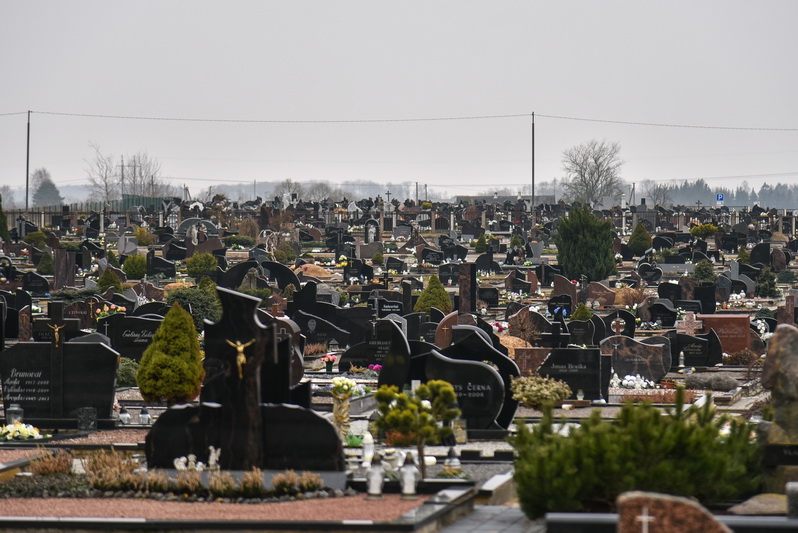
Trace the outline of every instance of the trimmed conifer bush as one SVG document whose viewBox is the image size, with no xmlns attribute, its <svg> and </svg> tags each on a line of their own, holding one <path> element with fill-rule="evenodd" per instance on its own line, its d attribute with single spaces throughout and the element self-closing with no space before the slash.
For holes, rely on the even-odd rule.
<svg viewBox="0 0 798 533">
<path fill-rule="evenodd" d="M 696 265 L 693 272 L 693 276 L 698 279 L 703 283 L 712 284 L 717 281 L 717 274 L 715 273 L 713 264 L 708 260 L 701 260 Z"/>
<path fill-rule="evenodd" d="M 117 268 L 121 268 L 121 266 L 115 253 L 111 250 L 109 250 L 106 255 L 107 260 L 109 265 L 113 266 Z"/>
<path fill-rule="evenodd" d="M 122 291 L 122 287 L 121 282 L 116 274 L 111 270 L 111 269 L 107 268 L 102 273 L 97 282 L 97 286 L 100 291 L 104 293 L 109 287 L 114 287 L 116 292 L 121 293 Z"/>
<path fill-rule="evenodd" d="M 745 420 L 723 416 L 716 417 L 710 401 L 700 408 L 694 406 L 684 409 L 684 389 L 678 388 L 676 408 L 666 414 L 649 404 L 625 404 L 614 421 L 603 421 L 598 410 L 566 436 L 557 431 L 550 409 L 546 409 L 540 424 L 532 429 L 519 423 L 517 436 L 510 439 L 517 453 L 514 476 L 521 508 L 529 518 L 538 518 L 549 512 L 569 512 L 612 509 L 618 494 L 634 490 L 656 492 L 695 498 L 703 504 L 736 500 L 757 492 L 760 484 L 760 455 L 756 442 L 751 439 L 752 426 Z"/>
<path fill-rule="evenodd" d="M 193 400 L 199 393 L 204 374 L 202 363 L 202 356 L 196 330 L 191 315 L 176 302 L 165 316 L 161 325 L 155 333 L 152 342 L 143 353 L 136 378 L 142 397 L 147 401 L 153 402 L 164 401 L 168 404 L 184 403 Z"/>
<path fill-rule="evenodd" d="M 451 311 L 452 306 L 450 298 L 446 290 L 437 275 L 433 274 L 430 279 L 427 286 L 418 299 L 414 308 L 414 312 L 429 312 L 432 307 L 436 308 L 447 314 Z"/>
<path fill-rule="evenodd" d="M 2 206 L 2 195 L 0 195 L 0 239 L 5 242 L 11 242 L 11 239 L 8 227 L 7 218 Z"/>
<path fill-rule="evenodd" d="M 764 267 L 755 280 L 755 296 L 763 298 L 774 298 L 779 296 L 780 292 L 776 285 L 776 277 L 770 267 Z"/>
<path fill-rule="evenodd" d="M 750 252 L 745 246 L 741 246 L 738 250 L 737 261 L 741 264 L 750 264 Z"/>
<path fill-rule="evenodd" d="M 475 252 L 480 254 L 485 252 L 487 248 L 487 242 L 484 233 L 476 240 L 474 247 Z"/>
<path fill-rule="evenodd" d="M 145 255 L 134 254 L 126 257 L 122 267 L 122 269 L 128 279 L 142 279 L 146 276 L 147 268 L 147 263 Z"/>
<path fill-rule="evenodd" d="M 628 245 L 635 256 L 642 256 L 647 249 L 651 248 L 652 244 L 652 238 L 651 236 L 643 224 L 638 223 L 635 227 L 628 241 Z"/>
<path fill-rule="evenodd" d="M 196 279 L 204 274 L 215 271 L 218 265 L 218 261 L 214 255 L 210 253 L 197 253 L 186 260 L 186 272 L 188 276 Z"/>
<path fill-rule="evenodd" d="M 196 330 L 200 331 L 204 330 L 203 319 L 206 318 L 212 322 L 216 322 L 221 318 L 222 314 L 221 304 L 215 292 L 215 284 L 213 284 L 213 289 L 209 290 L 196 286 L 181 287 L 170 291 L 166 298 L 166 304 L 171 305 L 177 302 L 185 309 L 190 308 Z"/>
<path fill-rule="evenodd" d="M 568 217 L 561 219 L 556 237 L 557 255 L 558 264 L 564 269 L 567 276 L 571 279 L 579 279 L 583 274 L 591 281 L 598 281 L 606 278 L 615 272 L 615 262 L 612 244 L 612 226 L 610 220 L 600 220 L 592 213 L 588 207 L 572 209 Z"/>
<path fill-rule="evenodd" d="M 593 316 L 593 312 L 583 303 L 579 303 L 576 309 L 571 317 L 572 320 L 584 321 L 588 320 Z"/>
<path fill-rule="evenodd" d="M 52 254 L 48 251 L 44 251 L 42 255 L 39 263 L 36 269 L 37 273 L 45 275 L 52 275 L 54 272 L 54 260 Z"/>
</svg>

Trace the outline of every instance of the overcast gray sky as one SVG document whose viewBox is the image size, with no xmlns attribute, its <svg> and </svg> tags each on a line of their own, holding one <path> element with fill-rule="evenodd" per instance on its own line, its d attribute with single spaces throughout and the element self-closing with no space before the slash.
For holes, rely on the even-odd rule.
<svg viewBox="0 0 798 533">
<path fill-rule="evenodd" d="M 794 183 L 798 173 L 798 73 L 796 68 L 798 1 L 779 1 L 442 1 L 140 1 L 132 2 L 5 1 L 0 10 L 0 185 L 25 186 L 26 114 L 5 114 L 32 110 L 30 168 L 47 167 L 57 185 L 85 183 L 85 160 L 92 157 L 90 142 L 117 156 L 144 150 L 161 161 L 163 174 L 196 192 L 216 183 L 261 180 L 414 180 L 445 192 L 467 194 L 493 186 L 516 189 L 531 182 L 531 113 L 536 112 L 536 182 L 560 177 L 562 150 L 594 138 L 620 142 L 628 181 L 712 178 L 710 185 L 729 185 L 745 179 L 756 187 L 764 180 Z M 227 122 L 223 121 L 337 121 L 488 116 L 523 115 L 509 118 L 404 122 Z M 565 119 L 554 117 L 738 128 L 780 128 L 794 131 L 654 127 Z M 185 119 L 215 119 L 223 122 L 138 120 L 68 116 L 43 112 Z"/>
</svg>

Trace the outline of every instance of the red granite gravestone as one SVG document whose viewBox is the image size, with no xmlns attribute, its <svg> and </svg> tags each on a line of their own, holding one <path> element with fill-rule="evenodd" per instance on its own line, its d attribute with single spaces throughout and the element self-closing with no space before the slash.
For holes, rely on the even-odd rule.
<svg viewBox="0 0 798 533">
<path fill-rule="evenodd" d="M 587 289 L 587 301 L 598 301 L 601 306 L 611 306 L 615 304 L 615 292 L 611 289 L 598 282 L 590 282 Z"/>
<path fill-rule="evenodd" d="M 731 533 L 730 529 L 725 525 L 721 523 L 708 511 L 696 502 L 682 497 L 653 493 L 635 491 L 622 494 L 617 498 L 618 522 L 618 533 L 663 532 L 698 533 Z"/>
<path fill-rule="evenodd" d="M 726 314 L 722 315 L 712 314 L 701 314 L 696 317 L 703 322 L 703 328 L 702 332 L 706 333 L 714 329 L 720 340 L 724 352 L 729 354 L 751 348 L 750 339 L 750 319 L 748 314 Z"/>
<path fill-rule="evenodd" d="M 533 374 L 538 370 L 545 359 L 551 351 L 551 348 L 520 347 L 515 349 L 515 361 L 518 366 L 522 376 L 529 376 Z"/>
<path fill-rule="evenodd" d="M 537 275 L 532 269 L 527 272 L 527 281 L 531 283 L 531 287 L 530 290 L 534 293 L 538 292 L 538 287 L 539 283 Z"/>
</svg>

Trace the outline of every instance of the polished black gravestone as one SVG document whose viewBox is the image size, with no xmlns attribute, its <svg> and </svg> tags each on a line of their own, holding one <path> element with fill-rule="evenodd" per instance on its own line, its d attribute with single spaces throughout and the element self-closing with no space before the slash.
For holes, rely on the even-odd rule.
<svg viewBox="0 0 798 533">
<path fill-rule="evenodd" d="M 380 318 L 374 325 L 372 337 L 365 342 L 353 346 L 342 355 L 338 365 L 341 372 L 345 372 L 352 366 L 365 367 L 376 364 L 383 365 L 378 381 L 378 385 L 394 385 L 400 388 L 407 382 L 410 365 L 410 350 L 408 342 L 400 327 L 393 321 Z"/>
<path fill-rule="evenodd" d="M 599 348 L 580 349 L 582 348 L 556 348 L 546 357 L 538 371 L 541 376 L 549 377 L 565 382 L 572 390 L 572 399 L 576 398 L 577 393 L 581 390 L 586 400 L 607 400 L 612 368 L 612 357 L 608 355 L 601 355 Z"/>
<path fill-rule="evenodd" d="M 108 346 L 100 343 L 73 342 L 65 343 L 60 331 L 56 329 L 50 342 L 21 342 L 0 353 L 0 378 L 2 378 L 3 402 L 5 406 L 16 403 L 24 409 L 26 423 L 55 428 L 75 427 L 79 408 L 90 407 L 96 409 L 98 418 L 106 421 L 105 426 L 112 426 L 111 418 L 115 394 L 115 383 L 119 354 Z"/>
<path fill-rule="evenodd" d="M 273 319 L 258 313 L 259 299 L 219 287 L 217 291 L 222 302 L 223 316 L 219 323 L 205 326 L 205 366 L 207 375 L 199 406 L 190 405 L 168 410 L 157 419 L 146 439 L 147 466 L 158 468 L 171 468 L 175 458 L 194 454 L 203 462 L 207 460 L 209 445 L 221 448 L 220 467 L 227 470 L 249 470 L 254 467 L 286 469 L 343 471 L 345 467 L 341 440 L 330 421 L 306 408 L 281 404 L 263 404 L 261 390 L 264 374 L 279 374 L 268 378 L 269 386 L 281 389 L 270 393 L 272 397 L 287 397 L 291 384 L 291 365 L 281 358 L 291 355 L 291 350 L 277 350 L 280 329 Z M 283 336 L 281 342 L 294 342 L 296 335 Z"/>
<path fill-rule="evenodd" d="M 161 276 L 167 278 L 174 278 L 176 275 L 176 265 L 174 262 L 155 255 L 155 250 L 150 250 L 147 254 L 147 276 Z"/>
<path fill-rule="evenodd" d="M 616 318 L 620 318 L 624 323 L 624 328 L 621 334 L 630 337 L 634 337 L 636 326 L 636 317 L 630 312 L 624 309 L 620 309 L 610 313 L 603 318 L 606 328 L 606 332 L 610 333 L 612 330 L 611 324 Z"/>
<path fill-rule="evenodd" d="M 46 278 L 32 271 L 24 273 L 22 277 L 23 279 L 22 289 L 24 290 L 37 295 L 42 295 L 50 292 L 50 283 Z"/>
<path fill-rule="evenodd" d="M 661 324 L 662 328 L 670 328 L 674 327 L 677 317 L 677 309 L 675 308 L 670 300 L 659 299 L 649 307 L 649 309 L 651 316 L 651 321 Z"/>
<path fill-rule="evenodd" d="M 263 269 L 264 275 L 271 282 L 276 282 L 279 289 L 283 290 L 289 285 L 294 285 L 294 289 L 299 289 L 301 285 L 296 273 L 286 266 L 280 263 L 272 261 L 263 261 L 261 265 Z"/>
<path fill-rule="evenodd" d="M 154 335 L 162 323 L 162 318 L 155 318 L 155 315 L 144 316 L 129 316 L 123 313 L 117 313 L 97 320 L 97 330 L 110 338 L 112 347 L 123 356 L 140 362 L 144 351 L 151 343 Z"/>
<path fill-rule="evenodd" d="M 32 330 L 33 340 L 40 342 L 49 342 L 57 337 L 66 341 L 70 340 L 84 333 L 80 331 L 80 319 L 64 318 L 64 302 L 60 301 L 51 301 L 48 305 L 48 318 L 40 318 L 33 320 Z"/>
<path fill-rule="evenodd" d="M 169 310 L 169 306 L 165 302 L 157 301 L 151 301 L 137 307 L 128 315 L 134 316 L 157 315 L 164 317 Z"/>
<path fill-rule="evenodd" d="M 680 363 L 680 354 L 684 353 L 684 363 L 685 367 L 703 367 L 708 366 L 709 346 L 709 340 L 695 336 L 681 333 L 677 333 L 676 338 L 676 351 L 679 356 L 672 358 L 671 369 L 676 370 Z"/>
<path fill-rule="evenodd" d="M 582 345 L 589 346 L 594 344 L 595 324 L 589 320 L 582 321 L 578 320 L 571 320 L 567 325 L 571 337 L 570 339 L 570 343 L 576 345 Z"/>
<path fill-rule="evenodd" d="M 520 371 L 516 363 L 506 355 L 494 348 L 486 334 L 476 328 L 464 326 L 453 326 L 453 330 L 454 343 L 439 352 L 445 356 L 457 360 L 465 360 L 479 362 L 486 362 L 496 367 L 502 380 L 504 393 L 503 405 L 496 419 L 496 423 L 502 428 L 507 429 L 512 421 L 518 406 L 518 401 L 513 398 L 510 386 L 512 378 L 520 376 Z M 466 333 L 462 337 L 454 331 L 460 330 Z M 431 376 L 430 379 L 442 379 Z"/>
<path fill-rule="evenodd" d="M 507 428 L 498 423 L 497 419 L 505 407 L 506 392 L 502 378 L 497 371 L 489 365 L 478 361 L 450 358 L 433 349 L 425 358 L 425 374 L 429 380 L 443 380 L 451 383 L 457 395 L 458 406 L 469 431 L 478 430 L 503 430 Z"/>
<path fill-rule="evenodd" d="M 623 335 L 616 335 L 606 338 L 600 347 L 602 355 L 611 355 L 614 372 L 621 378 L 628 375 L 637 375 L 657 383 L 671 369 L 671 358 L 670 347 L 660 344 L 648 344 Z"/>
<path fill-rule="evenodd" d="M 350 333 L 331 322 L 315 315 L 299 310 L 293 314 L 291 318 L 301 329 L 306 338 L 308 344 L 322 344 L 329 345 L 333 340 L 341 347 L 347 347 L 350 343 Z"/>
</svg>

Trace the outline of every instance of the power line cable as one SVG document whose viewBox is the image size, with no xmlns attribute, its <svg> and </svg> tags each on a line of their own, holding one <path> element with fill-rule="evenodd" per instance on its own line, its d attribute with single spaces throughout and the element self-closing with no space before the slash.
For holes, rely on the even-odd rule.
<svg viewBox="0 0 798 533">
<path fill-rule="evenodd" d="M 88 118 L 95 118 L 125 120 L 189 122 L 223 123 L 304 124 L 350 124 L 422 122 L 459 121 L 522 118 L 546 118 L 550 119 L 651 127 L 740 131 L 798 132 L 798 128 L 757 127 L 666 123 L 580 117 L 539 113 L 523 113 L 496 115 L 453 116 L 433 117 L 389 118 L 367 119 L 309 119 L 305 120 L 289 119 L 282 120 L 276 119 L 233 119 L 223 118 L 219 119 L 191 117 L 168 117 L 102 114 L 94 113 L 75 113 L 52 111 L 32 111 L 30 112 L 46 115 Z M 0 116 L 26 115 L 27 111 L 20 112 L 0 113 Z"/>
</svg>

